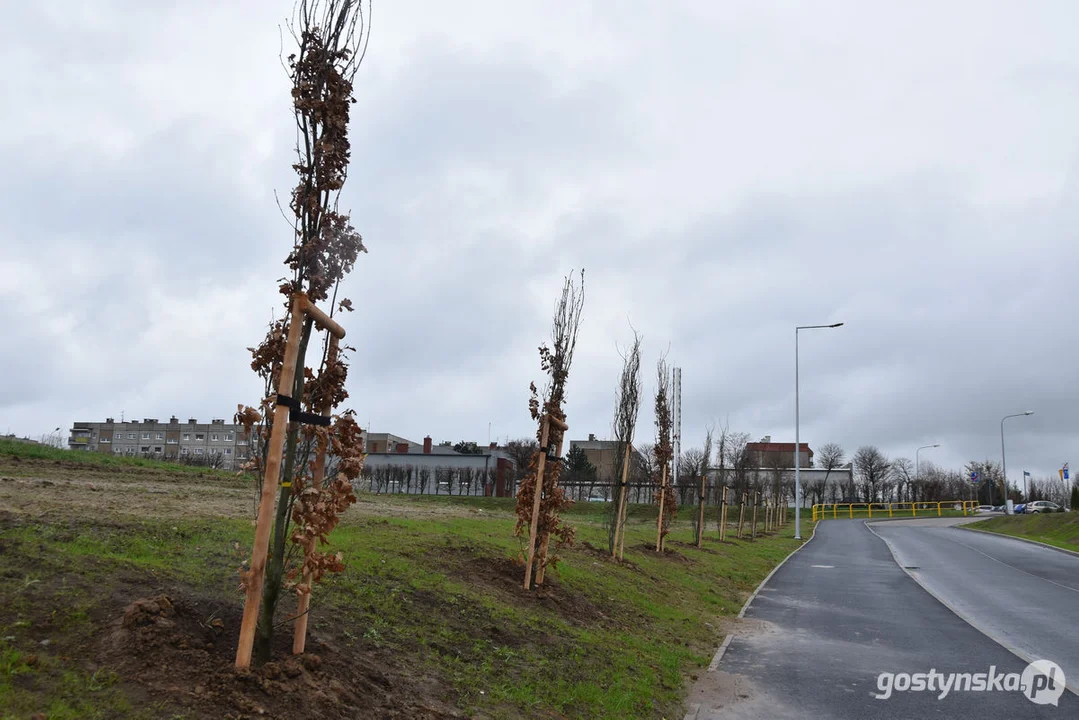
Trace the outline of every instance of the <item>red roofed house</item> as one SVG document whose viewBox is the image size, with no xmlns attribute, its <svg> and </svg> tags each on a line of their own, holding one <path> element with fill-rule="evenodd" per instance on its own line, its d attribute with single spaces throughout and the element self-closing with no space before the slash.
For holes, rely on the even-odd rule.
<svg viewBox="0 0 1079 720">
<path fill-rule="evenodd" d="M 747 443 L 746 450 L 750 455 L 751 461 L 757 468 L 795 468 L 795 443 L 786 443 L 772 442 L 770 436 L 766 436 L 759 442 Z M 807 468 L 812 467 L 813 452 L 806 443 L 800 443 L 799 459 L 801 468 Z"/>
</svg>

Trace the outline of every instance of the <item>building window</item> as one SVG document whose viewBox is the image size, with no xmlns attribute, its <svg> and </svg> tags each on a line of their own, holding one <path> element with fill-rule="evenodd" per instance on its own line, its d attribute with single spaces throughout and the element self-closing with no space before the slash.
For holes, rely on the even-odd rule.
<svg viewBox="0 0 1079 720">
<path fill-rule="evenodd" d="M 100 440 L 101 443 L 111 443 L 111 438 L 103 437 Z"/>
<path fill-rule="evenodd" d="M 224 440 L 227 442 L 232 442 L 233 440 L 233 433 L 225 433 Z"/>
<path fill-rule="evenodd" d="M 141 446 L 140 448 L 140 452 L 145 453 L 149 453 L 151 447 L 147 446 Z"/>
<path fill-rule="evenodd" d="M 163 439 L 163 433 L 158 432 L 157 434 L 156 432 L 156 437 L 155 439 L 159 441 Z"/>
<path fill-rule="evenodd" d="M 219 434 L 215 433 L 211 435 L 211 441 L 216 443 L 219 439 Z"/>
<path fill-rule="evenodd" d="M 155 446 L 154 448 L 154 452 L 157 453 L 161 453 L 162 451 L 162 447 L 160 446 Z"/>
<path fill-rule="evenodd" d="M 142 432 L 142 440 L 149 440 L 151 436 L 152 435 L 148 432 L 144 432 L 143 434 Z"/>
<path fill-rule="evenodd" d="M 240 438 L 242 439 L 237 440 L 237 445 L 241 446 L 245 446 L 247 445 L 247 441 L 248 440 Z"/>
<path fill-rule="evenodd" d="M 198 441 L 204 441 L 205 439 L 205 433 L 196 433 L 195 436 L 195 440 Z"/>
<path fill-rule="evenodd" d="M 189 448 L 185 446 L 180 448 L 180 454 L 186 457 L 189 453 Z"/>
<path fill-rule="evenodd" d="M 166 444 L 177 444 L 178 442 L 175 438 L 171 438 L 166 441 Z"/>
<path fill-rule="evenodd" d="M 182 436 L 183 441 L 188 442 L 186 441 L 190 441 L 190 433 L 184 433 Z"/>
<path fill-rule="evenodd" d="M 224 454 L 227 455 L 231 455 L 232 453 L 232 448 L 225 448 L 224 450 Z"/>
<path fill-rule="evenodd" d="M 196 455 L 200 455 L 204 454 L 204 449 L 202 448 L 195 448 L 195 453 Z"/>
<path fill-rule="evenodd" d="M 130 440 L 134 440 L 137 439 L 136 434 L 137 433 L 129 433 L 128 435 L 128 439 Z"/>
</svg>

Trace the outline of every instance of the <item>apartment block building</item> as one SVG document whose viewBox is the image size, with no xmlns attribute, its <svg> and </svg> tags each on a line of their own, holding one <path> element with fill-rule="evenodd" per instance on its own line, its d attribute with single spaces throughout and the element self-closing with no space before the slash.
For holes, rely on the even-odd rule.
<svg viewBox="0 0 1079 720">
<path fill-rule="evenodd" d="M 583 451 L 588 460 L 597 469 L 597 478 L 603 482 L 617 482 L 621 479 L 614 476 L 621 460 L 618 456 L 619 444 L 616 440 L 598 440 L 594 434 L 589 433 L 588 440 L 570 440 L 569 449 L 579 448 Z M 631 471 L 645 467 L 646 463 L 638 450 L 631 445 Z"/>
<path fill-rule="evenodd" d="M 154 418 L 145 418 L 141 421 L 116 421 L 109 417 L 103 422 L 75 422 L 71 429 L 68 443 L 69 449 L 129 456 L 150 457 L 165 459 L 211 459 L 222 467 L 234 468 L 249 455 L 248 439 L 243 426 L 215 419 L 208 423 L 199 423 L 195 417 L 182 422 L 174 415 L 166 423 Z"/>
<path fill-rule="evenodd" d="M 746 444 L 746 450 L 749 454 L 753 465 L 758 468 L 795 468 L 795 443 L 781 442 L 773 442 L 770 436 L 765 436 L 758 442 L 751 442 Z M 814 452 L 807 443 L 799 443 L 799 460 L 800 468 L 809 468 L 813 467 Z"/>
</svg>

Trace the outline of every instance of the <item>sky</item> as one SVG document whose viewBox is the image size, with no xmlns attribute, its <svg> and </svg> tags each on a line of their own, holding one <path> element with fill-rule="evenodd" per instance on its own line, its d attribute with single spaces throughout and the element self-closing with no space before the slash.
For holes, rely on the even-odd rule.
<svg viewBox="0 0 1079 720">
<path fill-rule="evenodd" d="M 538 359 L 564 275 L 585 268 L 585 308 L 567 391 L 570 438 L 609 437 L 621 357 L 634 327 L 643 337 L 645 398 L 637 442 L 654 437 L 651 403 L 657 358 L 682 368 L 682 447 L 700 446 L 709 425 L 793 442 L 795 326 L 844 322 L 843 328 L 800 333 L 800 433 L 810 447 L 875 445 L 891 457 L 920 455 L 946 468 L 1001 456 L 1001 417 L 1033 409 L 1006 424 L 1009 477 L 1045 476 L 1079 455 L 1079 243 L 1079 53 L 1073 40 L 1079 9 L 1075 2 L 760 2 L 376 2 L 368 53 L 356 78 L 351 169 L 341 200 L 368 247 L 341 288 L 357 311 L 341 318 L 354 352 L 348 389 L 361 425 L 414 439 L 499 441 L 535 434 L 527 407 L 529 382 L 542 380 Z M 291 192 L 294 142 L 288 80 L 278 58 L 291 40 L 280 31 L 293 6 L 287 1 L 148 3 L 131 0 L 14 4 L 0 27 L 0 122 L 0 371 L 0 432 L 37 437 L 78 420 L 231 417 L 238 404 L 256 404 L 262 391 L 247 353 L 281 305 L 277 289 L 292 236 L 274 198 Z"/>
</svg>

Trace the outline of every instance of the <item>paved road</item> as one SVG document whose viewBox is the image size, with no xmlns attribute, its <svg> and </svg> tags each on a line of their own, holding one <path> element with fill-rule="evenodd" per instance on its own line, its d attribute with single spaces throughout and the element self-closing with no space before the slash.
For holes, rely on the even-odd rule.
<svg viewBox="0 0 1079 720">
<path fill-rule="evenodd" d="M 877 699 L 879 673 L 988 673 L 992 665 L 996 673 L 1021 673 L 1027 664 L 940 604 L 898 566 L 886 544 L 859 521 L 822 521 L 814 538 L 777 571 L 754 600 L 715 672 L 703 673 L 688 698 L 691 707 L 698 705 L 697 720 L 767 718 L 829 718 L 859 720 L 866 718 L 951 718 L 975 720 L 999 718 L 1069 718 L 1079 715 L 1079 698 L 1065 691 L 1058 706 L 1034 704 L 1018 692 L 951 692 L 939 700 L 936 692 L 895 692 L 887 700 Z"/>
<path fill-rule="evenodd" d="M 889 544 L 899 564 L 913 569 L 909 571 L 920 584 L 975 626 L 1028 659 L 1049 659 L 1061 666 L 1072 688 L 1079 689 L 1079 557 L 1004 537 L 950 527 L 916 525 L 906 522 L 872 523 L 871 529 Z"/>
</svg>

